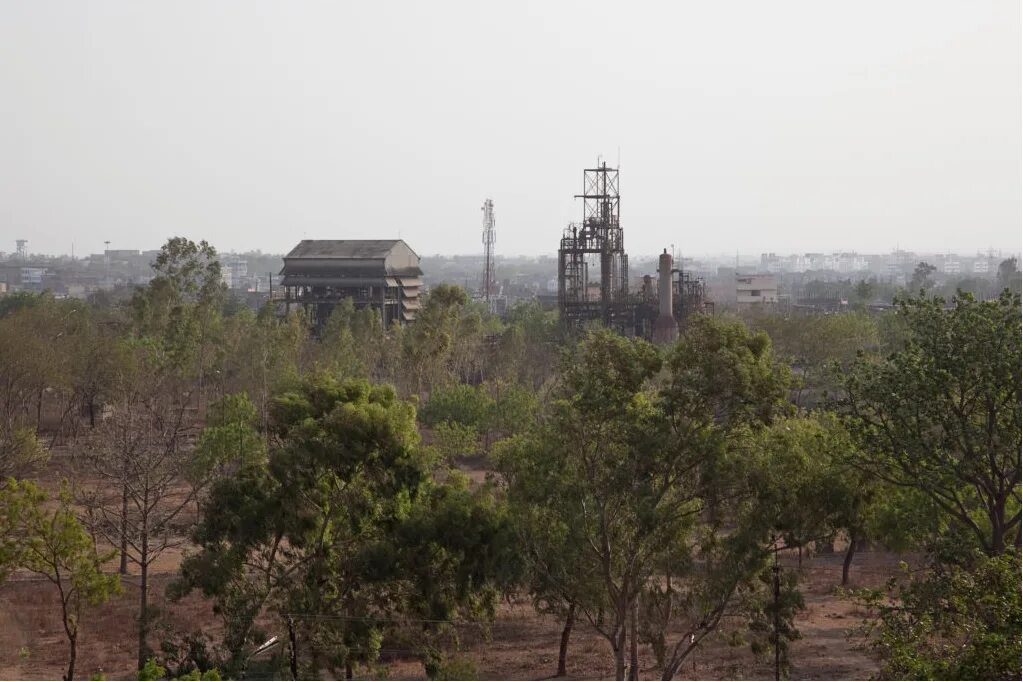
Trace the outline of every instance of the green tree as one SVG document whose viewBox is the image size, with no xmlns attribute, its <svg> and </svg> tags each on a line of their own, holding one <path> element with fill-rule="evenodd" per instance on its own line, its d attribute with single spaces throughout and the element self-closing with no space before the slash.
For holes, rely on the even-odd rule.
<svg viewBox="0 0 1023 682">
<path fill-rule="evenodd" d="M 534 607 L 539 613 L 554 615 L 564 623 L 560 640 L 556 676 L 567 676 L 568 651 L 572 632 L 581 613 L 598 614 L 606 607 L 603 578 L 589 554 L 590 548 L 582 528 L 571 525 L 574 515 L 564 511 L 558 503 L 561 495 L 573 484 L 567 471 L 544 465 L 542 458 L 547 448 L 542 429 L 534 429 L 500 442 L 495 447 L 492 458 L 506 485 L 510 510 L 524 571 L 523 582 L 532 598 Z"/>
<path fill-rule="evenodd" d="M 889 679 L 965 679 L 1016 680 L 1021 676 L 1021 625 L 1020 559 L 1016 553 L 991 557 L 981 555 L 972 557 L 967 566 L 937 564 L 934 570 L 922 576 L 907 573 L 902 580 L 892 579 L 886 589 L 865 593 L 860 599 L 880 613 L 878 620 L 867 626 L 867 632 L 875 649 L 881 653 L 885 661 L 880 676 Z"/>
<path fill-rule="evenodd" d="M 487 568 L 478 568 L 493 549 L 486 523 L 501 525 L 494 506 L 456 482 L 457 476 L 441 487 L 430 478 L 434 464 L 419 445 L 414 406 L 398 399 L 393 389 L 357 381 L 343 382 L 321 373 L 275 399 L 271 424 L 273 447 L 266 462 L 255 462 L 213 485 L 194 538 L 201 550 L 184 561 L 176 595 L 197 587 L 213 599 L 225 621 L 226 671 L 237 672 L 244 664 L 243 650 L 263 637 L 257 626 L 263 614 L 284 624 L 293 613 L 304 643 L 303 661 L 314 670 L 327 669 L 350 675 L 354 666 L 375 660 L 386 628 L 406 615 L 445 621 L 454 609 L 485 605 L 493 591 L 486 581 Z"/>
<path fill-rule="evenodd" d="M 846 380 L 846 403 L 851 425 L 862 446 L 858 451 L 857 465 L 888 484 L 912 488 L 927 496 L 951 521 L 972 534 L 978 547 L 994 556 L 1019 543 L 1020 506 L 1021 384 L 1020 296 L 1005 291 L 997 300 L 979 302 L 967 295 L 953 299 L 950 310 L 942 299 L 911 298 L 900 301 L 899 313 L 905 320 L 911 335 L 905 347 L 882 361 L 862 360 Z"/>
<path fill-rule="evenodd" d="M 417 395 L 430 390 L 436 385 L 452 380 L 461 381 L 479 378 L 481 370 L 482 317 L 479 311 L 470 304 L 466 292 L 460 287 L 443 284 L 431 289 L 413 325 L 402 335 L 404 364 L 414 382 L 410 387 Z"/>
<path fill-rule="evenodd" d="M 768 337 L 752 334 L 740 323 L 724 324 L 708 318 L 696 320 L 669 356 L 666 377 L 660 378 L 663 361 L 656 348 L 646 342 L 626 340 L 609 332 L 591 332 L 565 360 L 555 402 L 536 428 L 497 450 L 498 467 L 507 483 L 511 506 L 534 520 L 522 530 L 537 596 L 577 608 L 611 645 L 617 679 L 624 679 L 630 632 L 633 646 L 650 620 L 639 623 L 641 595 L 651 596 L 659 580 L 665 579 L 679 597 L 654 633 L 664 649 L 661 673 L 669 679 L 698 644 L 717 628 L 726 609 L 745 593 L 754 593 L 767 556 L 765 535 L 759 527 L 735 521 L 757 518 L 740 510 L 751 499 L 727 483 L 742 478 L 723 473 L 742 463 L 731 444 L 733 431 L 743 425 L 767 423 L 786 412 L 787 372 L 772 359 Z M 548 561 L 542 551 L 559 542 L 564 560 Z M 563 586 L 562 566 L 570 564 L 578 583 Z M 668 633 L 686 633 L 672 642 Z M 638 674 L 635 654 L 632 674 Z"/>
<path fill-rule="evenodd" d="M 457 422 L 446 420 L 435 426 L 433 430 L 434 446 L 439 453 L 442 460 L 449 464 L 454 464 L 459 458 L 476 455 L 479 451 L 480 444 L 479 435 L 475 429 L 469 426 L 464 426 Z"/>
<path fill-rule="evenodd" d="M 9 431 L 0 424 L 0 489 L 4 486 L 9 478 L 20 478 L 31 472 L 39 465 L 49 459 L 49 452 L 39 440 L 32 429 L 24 428 L 19 428 Z"/>
<path fill-rule="evenodd" d="M 494 409 L 494 401 L 487 393 L 484 387 L 457 383 L 449 383 L 435 388 L 421 410 L 420 419 L 427 426 L 434 427 L 445 421 L 456 423 L 472 429 L 478 433 L 487 429 L 489 420 Z"/>
<path fill-rule="evenodd" d="M 48 510 L 43 503 L 43 496 L 26 483 L 9 485 L 6 494 L 17 495 L 21 486 L 25 493 L 16 534 L 23 543 L 19 565 L 50 580 L 59 593 L 62 621 L 69 648 L 68 665 L 64 680 L 74 679 L 82 617 L 87 606 L 97 606 L 120 590 L 119 576 L 104 574 L 100 569 L 100 564 L 111 557 L 98 556 L 92 537 L 78 520 L 71 506 L 71 496 L 65 481 L 55 510 Z"/>
<path fill-rule="evenodd" d="M 309 342 L 308 330 L 299 312 L 280 318 L 269 302 L 254 315 L 246 310 L 225 320 L 225 349 L 220 390 L 221 394 L 245 391 L 254 402 L 259 414 L 260 430 L 266 433 L 269 429 L 270 409 L 273 395 L 280 390 L 296 383 L 306 366 Z"/>
<path fill-rule="evenodd" d="M 208 375 L 223 349 L 222 308 L 226 299 L 226 288 L 221 279 L 221 270 L 216 250 L 205 241 L 196 243 L 181 237 L 172 237 L 161 249 L 152 265 L 156 275 L 146 287 L 137 291 L 132 302 L 138 336 L 159 340 L 165 364 L 196 381 L 198 397 L 201 401 Z"/>
<path fill-rule="evenodd" d="M 804 547 L 812 543 L 829 543 L 839 530 L 849 539 L 842 574 L 842 585 L 848 584 L 850 567 L 857 546 L 875 535 L 872 524 L 873 507 L 879 496 L 879 484 L 850 464 L 855 448 L 850 436 L 833 414 L 820 412 L 803 417 L 780 420 L 752 435 L 747 444 L 749 483 L 758 496 L 757 514 L 784 543 L 785 548 L 798 548 L 801 565 Z"/>
<path fill-rule="evenodd" d="M 206 485 L 211 481 L 239 470 L 245 467 L 265 461 L 267 454 L 265 439 L 259 431 L 259 415 L 256 407 L 244 392 L 226 396 L 212 405 L 206 426 L 203 430 L 188 468 L 188 478 L 196 485 Z"/>
</svg>

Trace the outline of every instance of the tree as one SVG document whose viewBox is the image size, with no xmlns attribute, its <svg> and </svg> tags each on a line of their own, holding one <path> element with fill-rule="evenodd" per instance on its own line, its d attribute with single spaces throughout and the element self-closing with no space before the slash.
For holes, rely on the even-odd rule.
<svg viewBox="0 0 1023 682">
<path fill-rule="evenodd" d="M 403 333 L 403 356 L 405 364 L 414 380 L 414 386 L 409 387 L 417 394 L 431 390 L 434 385 L 453 379 L 466 381 L 479 378 L 481 358 L 480 350 L 482 318 L 480 312 L 471 305 L 465 291 L 460 287 L 442 284 L 430 290 L 416 319 L 416 323 Z"/>
<path fill-rule="evenodd" d="M 212 405 L 206 426 L 202 432 L 195 450 L 190 459 L 186 477 L 195 485 L 201 487 L 224 476 L 233 474 L 245 467 L 265 462 L 267 455 L 266 441 L 259 431 L 259 415 L 256 407 L 245 393 L 227 395 Z"/>
<path fill-rule="evenodd" d="M 664 642 L 663 675 L 669 680 L 696 645 L 717 628 L 726 609 L 741 592 L 754 590 L 767 556 L 765 538 L 757 526 L 723 523 L 756 517 L 741 513 L 738 497 L 745 491 L 729 489 L 725 470 L 742 462 L 730 445 L 732 430 L 744 424 L 767 423 L 785 410 L 788 376 L 772 359 L 768 337 L 750 334 L 740 323 L 723 324 L 709 319 L 697 319 L 669 357 L 665 386 L 657 390 L 663 361 L 656 348 L 644 341 L 629 341 L 607 331 L 590 333 L 566 359 L 551 412 L 533 429 L 497 450 L 498 467 L 508 486 L 509 500 L 514 510 L 528 510 L 534 521 L 522 529 L 539 597 L 552 595 L 570 608 L 573 604 L 609 643 L 615 658 L 615 677 L 625 679 L 628 641 L 636 642 L 648 620 L 640 624 L 640 600 L 664 579 L 681 596 L 658 631 Z M 562 560 L 550 561 L 542 551 L 560 542 Z M 565 585 L 562 567 L 569 564 L 576 584 Z M 668 642 L 668 632 L 685 632 L 681 639 Z M 635 655 L 631 675 L 639 674 Z"/>
<path fill-rule="evenodd" d="M 268 303 L 255 315 L 246 310 L 225 321 L 225 350 L 221 379 L 220 394 L 245 391 L 254 402 L 259 414 L 261 431 L 269 431 L 270 408 L 273 396 L 278 390 L 298 382 L 299 376 L 305 367 L 305 358 L 308 348 L 308 331 L 300 313 L 293 313 L 283 318 L 278 317 L 272 304 Z"/>
<path fill-rule="evenodd" d="M 419 419 L 427 426 L 434 427 L 445 421 L 452 422 L 474 430 L 478 433 L 487 429 L 489 420 L 494 409 L 494 400 L 488 395 L 483 386 L 475 386 L 452 382 L 435 388 L 421 410 Z"/>
<path fill-rule="evenodd" d="M 29 483 L 12 482 L 4 493 L 7 500 L 23 492 L 22 505 L 15 533 L 23 544 L 19 563 L 26 569 L 43 576 L 52 583 L 59 593 L 62 621 L 69 648 L 68 667 L 64 679 L 71 681 L 74 677 L 82 615 L 86 607 L 101 604 L 120 589 L 119 576 L 104 574 L 99 567 L 108 557 L 98 555 L 92 538 L 76 517 L 71 506 L 71 495 L 65 481 L 57 505 L 51 512 L 45 508 L 43 495 Z"/>
<path fill-rule="evenodd" d="M 997 300 L 978 302 L 970 294 L 953 299 L 949 310 L 942 299 L 911 298 L 899 301 L 899 312 L 912 334 L 904 347 L 879 363 L 863 359 L 847 377 L 845 403 L 850 425 L 861 444 L 856 460 L 857 465 L 888 484 L 912 488 L 927 496 L 951 521 L 972 534 L 978 546 L 994 557 L 1019 541 L 1020 510 L 1021 384 L 1020 295 L 1004 292 Z"/>
<path fill-rule="evenodd" d="M 1019 679 L 1021 674 L 1020 561 L 1018 554 L 1005 554 L 993 557 L 972 556 L 967 567 L 957 565 L 935 566 L 934 570 L 922 576 L 907 573 L 901 581 L 893 578 L 885 589 L 862 593 L 860 600 L 880 614 L 878 620 L 865 628 L 873 646 L 885 659 L 880 676 L 889 679 L 969 679 L 1010 680 Z"/>
<path fill-rule="evenodd" d="M 140 577 L 138 631 L 138 667 L 142 667 L 150 656 L 149 634 L 152 622 L 149 573 L 153 563 L 167 550 L 182 545 L 187 538 L 186 512 L 202 487 L 202 482 L 195 478 L 187 489 L 189 473 L 196 476 L 206 452 L 200 451 L 198 464 L 188 447 L 199 431 L 191 414 L 191 399 L 198 387 L 164 364 L 165 356 L 157 345 L 143 341 L 134 345 L 134 366 L 126 368 L 118 375 L 111 415 L 98 430 L 98 446 L 87 451 L 84 461 L 98 480 L 98 484 L 82 490 L 81 501 L 86 508 L 89 528 L 120 551 L 120 573 L 127 573 L 129 563 L 138 566 Z"/>
<path fill-rule="evenodd" d="M 66 417 L 73 403 L 72 364 L 76 354 L 79 331 L 83 326 L 79 302 L 56 301 L 49 295 L 36 297 L 30 305 L 21 306 L 0 320 L 0 360 L 5 370 L 0 378 L 0 422 L 9 434 L 19 427 L 31 422 L 39 434 L 43 429 L 42 420 L 44 401 L 48 393 L 63 403 L 61 410 L 62 417 Z"/>
<path fill-rule="evenodd" d="M 873 507 L 879 495 L 879 484 L 849 463 L 855 447 L 842 424 L 830 413 L 819 412 L 803 417 L 780 420 L 750 436 L 747 447 L 749 483 L 758 493 L 757 515 L 784 543 L 785 548 L 798 548 L 800 565 L 804 548 L 811 543 L 830 542 L 837 531 L 844 531 L 849 542 L 843 564 L 842 585 L 848 584 L 850 566 L 858 545 L 873 535 L 872 522 Z"/>
<path fill-rule="evenodd" d="M 1021 279 L 1017 259 L 1014 257 L 1001 261 L 998 268 L 996 281 L 999 289 L 1008 289 L 1016 293 L 1020 293 L 1020 285 Z"/>
<path fill-rule="evenodd" d="M 198 588 L 214 600 L 225 621 L 226 671 L 235 672 L 244 667 L 244 647 L 262 637 L 257 627 L 261 614 L 283 623 L 293 614 L 305 646 L 302 660 L 314 670 L 326 668 L 350 676 L 354 666 L 375 660 L 385 628 L 407 616 L 436 620 L 450 619 L 456 609 L 486 606 L 494 593 L 487 576 L 507 561 L 493 556 L 502 515 L 482 491 L 478 495 L 451 475 L 446 485 L 433 484 L 430 474 L 434 464 L 419 445 L 413 405 L 399 400 L 392 388 L 359 381 L 343 382 L 321 373 L 275 398 L 271 422 L 272 449 L 266 462 L 254 462 L 213 484 L 193 537 L 201 550 L 185 559 L 176 595 Z"/>
<path fill-rule="evenodd" d="M 532 430 L 498 443 L 493 454 L 493 460 L 506 485 L 511 517 L 525 571 L 524 582 L 532 598 L 534 607 L 539 613 L 555 615 L 564 623 L 560 640 L 556 676 L 567 676 L 568 649 L 573 630 L 582 612 L 599 614 L 605 607 L 603 578 L 588 555 L 590 549 L 581 528 L 570 524 L 574 516 L 565 513 L 556 503 L 571 483 L 568 472 L 552 467 L 535 465 L 547 448 L 540 430 Z"/>
<path fill-rule="evenodd" d="M 29 473 L 49 458 L 49 452 L 38 439 L 33 429 L 19 428 L 9 431 L 0 423 L 0 488 L 2 488 L 10 478 L 20 478 Z"/>
<path fill-rule="evenodd" d="M 908 287 L 910 291 L 914 293 L 931 289 L 935 284 L 931 276 L 938 268 L 928 263 L 921 261 L 915 268 Z"/>
<path fill-rule="evenodd" d="M 857 299 L 862 303 L 867 303 L 874 299 L 876 280 L 872 279 L 869 281 L 862 278 L 855 288 L 855 294 Z"/>
<path fill-rule="evenodd" d="M 205 379 L 215 356 L 222 347 L 221 310 L 226 298 L 226 287 L 222 281 L 220 265 L 215 249 L 204 241 L 196 243 L 181 237 L 172 237 L 161 249 L 152 265 L 156 275 L 145 288 L 137 291 L 132 301 L 137 336 L 158 339 L 168 365 L 196 380 L 197 398 L 202 399 Z"/>
</svg>

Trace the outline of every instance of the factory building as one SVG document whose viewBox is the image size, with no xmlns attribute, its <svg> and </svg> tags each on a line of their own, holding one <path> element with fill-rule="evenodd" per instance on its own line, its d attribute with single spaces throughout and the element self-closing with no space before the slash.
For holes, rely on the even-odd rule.
<svg viewBox="0 0 1023 682">
<path fill-rule="evenodd" d="M 403 324 L 413 321 L 420 306 L 419 298 L 422 282 L 419 256 L 402 240 L 303 240 L 284 257 L 284 266 L 280 273 L 285 311 L 304 309 L 313 328 L 319 331 L 329 318 L 335 306 L 347 298 L 352 299 L 357 309 L 370 308 L 380 311 L 384 325 Z"/>
</svg>

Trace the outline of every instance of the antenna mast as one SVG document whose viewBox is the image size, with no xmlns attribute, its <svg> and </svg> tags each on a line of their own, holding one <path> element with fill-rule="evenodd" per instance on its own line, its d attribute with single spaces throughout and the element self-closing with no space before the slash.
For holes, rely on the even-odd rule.
<svg viewBox="0 0 1023 682">
<path fill-rule="evenodd" d="M 496 241 L 496 235 L 495 222 L 492 199 L 487 198 L 482 206 L 483 220 L 482 243 L 484 247 L 484 273 L 482 287 L 483 299 L 488 302 L 497 294 L 495 262 L 494 261 L 494 245 Z"/>
</svg>

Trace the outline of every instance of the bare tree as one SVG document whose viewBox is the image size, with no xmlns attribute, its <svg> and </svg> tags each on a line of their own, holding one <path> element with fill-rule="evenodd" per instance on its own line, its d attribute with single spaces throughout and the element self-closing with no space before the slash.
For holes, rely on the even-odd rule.
<svg viewBox="0 0 1023 682">
<path fill-rule="evenodd" d="M 138 663 L 141 669 L 149 655 L 148 637 L 152 618 L 149 600 L 150 568 L 163 553 L 185 542 L 191 518 L 187 512 L 200 487 L 188 483 L 187 474 L 197 426 L 193 413 L 191 387 L 174 380 L 147 385 L 143 380 L 122 393 L 120 399 L 114 403 L 112 415 L 99 429 L 97 446 L 86 457 L 90 470 L 100 479 L 83 495 L 91 530 L 120 551 L 120 571 L 126 574 L 130 563 L 139 569 Z"/>
</svg>

